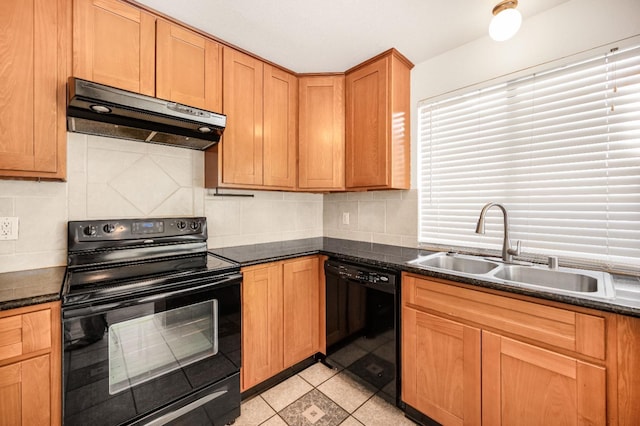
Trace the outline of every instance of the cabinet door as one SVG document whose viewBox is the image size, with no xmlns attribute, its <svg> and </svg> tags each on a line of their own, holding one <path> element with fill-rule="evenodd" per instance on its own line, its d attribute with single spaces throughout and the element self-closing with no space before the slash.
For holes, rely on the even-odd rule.
<svg viewBox="0 0 640 426">
<path fill-rule="evenodd" d="M 157 97 L 200 108 L 218 112 L 222 110 L 222 47 L 217 43 L 186 29 L 160 19 L 157 23 L 157 44 L 156 93 Z"/>
<path fill-rule="evenodd" d="M 294 189 L 296 182 L 297 127 L 298 89 L 297 77 L 267 64 L 264 64 L 264 124 L 263 147 L 263 185 L 287 189 Z"/>
<path fill-rule="evenodd" d="M 344 76 L 308 76 L 299 78 L 299 174 L 298 185 L 301 189 L 324 190 L 339 190 L 344 188 L 345 154 L 344 137 L 345 131 Z"/>
<path fill-rule="evenodd" d="M 580 424 L 601 425 L 606 424 L 606 369 L 582 361 L 485 331 L 482 331 L 482 388 L 483 396 L 482 411 L 483 423 L 493 425 L 576 425 Z"/>
<path fill-rule="evenodd" d="M 0 367 L 0 414 L 0 425 L 41 425 L 58 424 L 54 419 L 52 423 L 50 392 L 50 356 L 47 354 L 3 367 Z"/>
<path fill-rule="evenodd" d="M 219 147 L 222 158 L 222 180 L 224 184 L 257 185 L 262 185 L 263 179 L 263 135 L 262 131 L 263 115 L 263 62 L 230 48 L 224 47 L 223 74 L 223 111 L 227 116 L 227 125 Z"/>
<path fill-rule="evenodd" d="M 281 264 L 277 263 L 265 266 L 243 270 L 242 299 L 242 391 L 256 385 L 283 370 L 283 363 L 282 268 Z"/>
<path fill-rule="evenodd" d="M 346 184 L 347 188 L 384 187 L 390 184 L 388 169 L 390 158 L 389 154 L 388 127 L 391 119 L 388 112 L 388 69 L 389 57 L 384 57 L 346 75 Z"/>
<path fill-rule="evenodd" d="M 69 44 L 66 24 L 70 11 L 66 2 L 50 0 L 3 0 L 0 4 L 0 25 L 3 35 L 0 39 L 0 127 L 0 176 L 64 178 L 66 165 L 65 84 L 68 72 L 66 63 Z"/>
<path fill-rule="evenodd" d="M 320 350 L 320 326 L 321 288 L 319 268 L 319 260 L 316 256 L 284 263 L 284 340 L 284 366 L 288 367 L 314 354 Z"/>
<path fill-rule="evenodd" d="M 135 7 L 116 0 L 74 0 L 73 33 L 73 75 L 80 78 L 151 96 L 155 95 L 155 17 Z"/>
<path fill-rule="evenodd" d="M 444 425 L 481 425 L 481 361 L 480 330 L 472 327 L 404 307 L 402 314 L 402 397 L 405 402 L 434 420 Z"/>
</svg>

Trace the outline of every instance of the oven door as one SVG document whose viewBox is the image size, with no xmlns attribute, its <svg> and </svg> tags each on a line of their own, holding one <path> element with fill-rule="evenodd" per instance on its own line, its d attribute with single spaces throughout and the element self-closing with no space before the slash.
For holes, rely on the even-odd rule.
<svg viewBox="0 0 640 426">
<path fill-rule="evenodd" d="M 63 307 L 64 348 L 63 361 L 63 412 L 65 425 L 115 425 L 137 423 L 165 424 L 175 417 L 186 415 L 202 419 L 201 423 L 216 423 L 226 416 L 236 418 L 239 402 L 240 332 L 241 328 L 240 301 L 241 274 L 235 274 L 171 291 L 85 307 Z"/>
</svg>

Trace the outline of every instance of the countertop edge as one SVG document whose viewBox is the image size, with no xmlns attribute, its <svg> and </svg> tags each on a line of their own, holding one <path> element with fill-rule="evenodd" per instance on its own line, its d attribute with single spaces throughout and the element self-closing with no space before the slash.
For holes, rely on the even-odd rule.
<svg viewBox="0 0 640 426">
<path fill-rule="evenodd" d="M 404 262 L 395 262 L 349 254 L 340 251 L 324 248 L 306 249 L 297 250 L 293 249 L 289 253 L 264 256 L 243 262 L 239 261 L 241 267 L 250 266 L 279 261 L 310 255 L 320 254 L 344 261 L 364 264 L 433 278 L 447 280 L 476 287 L 480 290 L 485 289 L 495 290 L 513 294 L 531 297 L 537 299 L 562 303 L 569 305 L 629 316 L 640 317 L 640 308 L 617 303 L 610 301 L 586 297 L 566 295 L 504 284 L 473 278 L 418 268 Z M 215 253 L 222 249 L 210 249 L 210 252 Z M 409 250 L 421 251 L 426 252 L 426 250 L 405 248 Z M 230 258 L 235 261 L 239 260 Z"/>
<path fill-rule="evenodd" d="M 20 299 L 9 300 L 0 302 L 0 311 L 8 310 L 41 304 L 51 302 L 60 301 L 60 296 L 59 292 L 54 294 L 48 294 L 22 298 Z"/>
</svg>

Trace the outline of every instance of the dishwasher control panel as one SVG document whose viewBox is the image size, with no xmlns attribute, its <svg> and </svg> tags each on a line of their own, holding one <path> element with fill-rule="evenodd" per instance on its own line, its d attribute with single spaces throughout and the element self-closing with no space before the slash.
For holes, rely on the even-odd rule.
<svg viewBox="0 0 640 426">
<path fill-rule="evenodd" d="M 329 261 L 326 265 L 326 268 L 336 271 L 343 278 L 364 283 L 368 283 L 384 285 L 390 285 L 395 286 L 396 282 L 396 274 L 373 268 L 371 268 Z"/>
</svg>

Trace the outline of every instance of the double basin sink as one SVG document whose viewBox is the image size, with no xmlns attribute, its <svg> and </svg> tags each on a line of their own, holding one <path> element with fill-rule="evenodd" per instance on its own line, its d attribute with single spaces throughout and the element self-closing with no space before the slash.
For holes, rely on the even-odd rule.
<svg viewBox="0 0 640 426">
<path fill-rule="evenodd" d="M 515 286 L 547 291 L 559 294 L 587 296 L 601 298 L 612 298 L 615 294 L 611 276 L 605 272 L 560 267 L 556 269 L 551 269 L 543 265 L 504 263 L 502 261 L 452 253 L 439 252 L 425 256 L 422 256 L 407 263 L 428 270 L 443 272 Z"/>
</svg>

